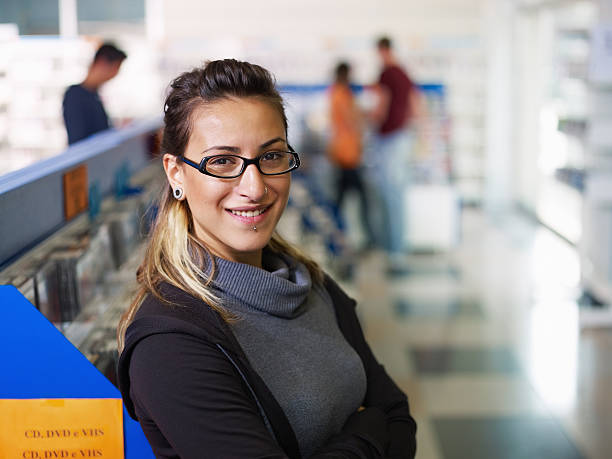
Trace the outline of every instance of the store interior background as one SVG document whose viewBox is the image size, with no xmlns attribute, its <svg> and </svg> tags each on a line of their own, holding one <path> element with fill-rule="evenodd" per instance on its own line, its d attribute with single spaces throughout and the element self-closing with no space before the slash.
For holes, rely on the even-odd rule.
<svg viewBox="0 0 612 459">
<path fill-rule="evenodd" d="M 411 261 L 430 270 L 443 265 L 468 271 L 483 260 L 487 267 L 508 269 L 486 279 L 495 295 L 528 296 L 528 313 L 518 308 L 494 312 L 487 334 L 494 343 L 505 334 L 505 320 L 530 361 L 529 386 L 568 433 L 584 457 L 610 457 L 612 442 L 604 433 L 612 427 L 612 398 L 603 387 L 612 385 L 612 368 L 602 356 L 612 349 L 612 65 L 612 2 L 608 0 L 530 0 L 324 1 L 154 0 L 0 0 L 0 180 L 65 151 L 67 145 L 60 106 L 65 88 L 82 80 L 97 45 L 109 38 L 129 54 L 118 76 L 102 88 L 101 97 L 116 126 L 160 118 L 165 90 L 172 77 L 208 59 L 230 57 L 259 63 L 273 72 L 288 101 L 291 142 L 298 145 L 323 180 L 332 174 L 324 155 L 327 126 L 326 88 L 339 58 L 352 62 L 355 84 L 366 85 L 375 82 L 380 69 L 374 40 L 384 34 L 394 39 L 396 53 L 415 81 L 424 87 L 443 87 L 427 98 L 430 117 L 415 151 L 416 166 L 425 168 L 427 183 L 453 187 L 463 215 L 448 231 L 459 236 L 441 253 L 418 255 Z M 408 369 L 404 389 L 422 393 L 416 397 L 417 416 L 422 416 L 419 457 L 469 457 L 451 451 L 452 441 L 444 442 L 444 424 L 431 421 L 426 404 L 444 391 L 443 383 L 415 378 Z M 398 328 L 374 306 L 374 311 L 364 312 L 365 327 L 382 355 L 394 344 L 384 339 L 384 320 L 393 332 L 418 335 L 416 328 Z M 354 279 L 346 284 L 351 293 L 368 303 L 368 289 L 358 268 Z M 454 325 L 444 321 L 432 334 L 457 333 Z M 427 282 L 409 287 L 415 279 L 405 281 L 410 294 L 429 288 Z M 359 94 L 359 103 L 366 108 L 373 102 L 366 90 Z M 478 398 L 477 390 L 486 386 L 467 385 L 471 398 Z M 349 230 L 348 238 L 359 246 L 360 235 Z M 374 270 L 380 261 L 370 259 L 363 264 Z M 396 355 L 390 350 L 387 365 L 394 366 Z M 498 242 L 506 236 L 517 245 Z M 572 454 L 540 457 L 583 457 Z M 545 303 L 544 312 L 532 306 Z"/>
</svg>

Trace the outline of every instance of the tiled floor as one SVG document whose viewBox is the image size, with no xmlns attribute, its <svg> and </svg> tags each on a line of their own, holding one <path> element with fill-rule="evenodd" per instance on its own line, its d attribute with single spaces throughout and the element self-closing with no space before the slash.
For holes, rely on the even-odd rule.
<svg viewBox="0 0 612 459">
<path fill-rule="evenodd" d="M 408 394 L 418 425 L 418 459 L 612 458 L 612 329 L 579 329 L 579 265 L 576 251 L 549 231 L 518 215 L 491 220 L 477 210 L 469 209 L 463 211 L 462 241 L 456 249 L 446 254 L 406 256 L 409 268 L 403 275 L 390 277 L 385 274 L 383 253 L 370 252 L 361 259 L 353 281 L 344 285 L 359 302 L 359 310 L 367 337 L 375 353 L 395 379 Z"/>
</svg>

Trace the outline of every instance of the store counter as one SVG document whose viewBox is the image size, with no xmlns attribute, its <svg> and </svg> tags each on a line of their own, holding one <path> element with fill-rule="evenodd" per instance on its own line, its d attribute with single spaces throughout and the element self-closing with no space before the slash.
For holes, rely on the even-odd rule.
<svg viewBox="0 0 612 459">
<path fill-rule="evenodd" d="M 121 418 L 120 393 L 110 383 L 115 384 L 116 346 L 116 327 L 120 316 L 129 303 L 137 266 L 142 256 L 143 239 L 155 214 L 153 202 L 164 180 L 163 170 L 159 161 L 152 161 L 155 151 L 155 135 L 162 123 L 159 119 L 138 122 L 120 131 L 110 130 L 77 143 L 58 156 L 0 178 L 0 286 L 0 297 L 4 314 L 11 319 L 3 322 L 12 331 L 3 335 L 23 337 L 28 346 L 3 346 L 10 355 L 8 372 L 12 378 L 0 385 L 0 414 L 22 418 L 23 413 L 38 415 L 47 422 L 44 432 L 54 432 L 53 428 L 71 419 L 77 425 L 97 427 L 98 413 L 92 413 L 91 422 L 77 421 L 77 414 L 86 416 L 97 402 Z M 125 458 L 153 457 L 139 426 L 123 413 L 123 425 L 109 421 L 116 434 L 106 436 L 120 442 L 124 431 Z M 54 443 L 48 438 L 49 450 L 61 454 L 72 451 L 80 444 L 71 434 L 70 438 L 63 438 Z M 10 441 L 16 451 L 41 455 L 41 451 L 25 449 L 31 446 L 25 436 L 23 441 Z M 83 442 L 93 451 L 103 451 L 90 442 Z M 27 422 L 28 432 L 43 432 Z M 83 374 L 94 379 L 97 385 L 88 384 Z M 104 399 L 116 399 L 118 406 Z M 56 416 L 52 422 L 48 412 Z"/>
</svg>

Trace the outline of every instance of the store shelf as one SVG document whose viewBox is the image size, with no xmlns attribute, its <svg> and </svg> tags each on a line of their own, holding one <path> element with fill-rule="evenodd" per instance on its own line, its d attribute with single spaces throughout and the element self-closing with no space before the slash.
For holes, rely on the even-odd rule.
<svg viewBox="0 0 612 459">
<path fill-rule="evenodd" d="M 538 194 L 538 198 L 536 204 L 536 213 L 539 220 L 545 225 L 574 245 L 579 245 L 582 234 L 582 218 L 583 200 L 582 193 L 575 188 L 557 179 L 553 176 L 542 178 Z"/>
<path fill-rule="evenodd" d="M 88 215 L 81 215 L 19 258 L 0 272 L 0 284 L 13 284 L 104 374 L 115 383 L 114 369 L 116 361 L 116 330 L 120 315 L 128 306 L 135 287 L 135 273 L 143 257 L 144 246 L 140 241 L 147 227 L 142 224 L 148 220 L 146 210 L 157 195 L 163 179 L 163 172 L 157 162 L 143 169 L 133 177 L 131 184 L 144 190 L 137 194 L 117 200 L 114 195 L 102 202 L 100 214 L 92 221 Z"/>
<path fill-rule="evenodd" d="M 555 179 L 564 184 L 574 189 L 582 195 L 585 185 L 585 177 L 586 173 L 584 169 L 581 169 L 569 167 L 565 167 L 563 168 L 559 168 L 555 170 Z"/>
</svg>

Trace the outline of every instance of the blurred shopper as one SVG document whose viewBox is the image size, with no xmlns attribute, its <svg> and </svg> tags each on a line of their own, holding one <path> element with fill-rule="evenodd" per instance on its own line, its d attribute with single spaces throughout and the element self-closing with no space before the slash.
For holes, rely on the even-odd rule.
<svg viewBox="0 0 612 459">
<path fill-rule="evenodd" d="M 386 217 L 382 222 L 382 231 L 378 232 L 384 235 L 384 244 L 391 256 L 391 269 L 402 268 L 402 252 L 404 248 L 405 215 L 404 210 L 404 192 L 409 183 L 409 163 L 412 140 L 411 127 L 417 105 L 417 89 L 405 70 L 400 66 L 393 52 L 391 39 L 384 37 L 377 41 L 377 47 L 383 66 L 378 83 L 374 86 L 377 96 L 377 104 L 372 113 L 373 119 L 377 126 L 377 136 L 374 153 L 374 178 L 382 195 Z"/>
<path fill-rule="evenodd" d="M 63 102 L 63 115 L 68 136 L 68 143 L 72 144 L 100 131 L 106 130 L 111 126 L 106 112 L 98 94 L 98 90 L 103 84 L 116 76 L 122 63 L 127 57 L 125 53 L 110 43 L 105 43 L 98 49 L 90 66 L 86 78 L 82 83 L 70 86 L 65 92 Z"/>
<path fill-rule="evenodd" d="M 268 71 L 256 65 L 230 59 L 211 62 L 175 78 L 165 104 L 165 124 L 162 146 L 163 162 L 168 182 L 143 263 L 137 272 L 141 290 L 119 324 L 119 383 L 129 415 L 139 420 L 157 458 L 343 457 L 414 457 L 416 426 L 404 394 L 375 359 L 364 338 L 355 311 L 355 303 L 314 262 L 283 240 L 274 230 L 288 200 L 292 172 L 301 163 L 287 141 L 287 123 L 282 100 Z"/>
<path fill-rule="evenodd" d="M 337 65 L 335 72 L 335 81 L 329 92 L 330 105 L 331 135 L 328 151 L 331 161 L 337 166 L 336 189 L 336 206 L 340 212 L 346 191 L 354 190 L 358 193 L 360 204 L 362 228 L 366 239 L 366 247 L 371 247 L 374 243 L 374 238 L 369 219 L 368 199 L 361 171 L 362 151 L 362 117 L 356 104 L 350 84 L 350 67 L 347 62 L 342 62 Z"/>
</svg>

